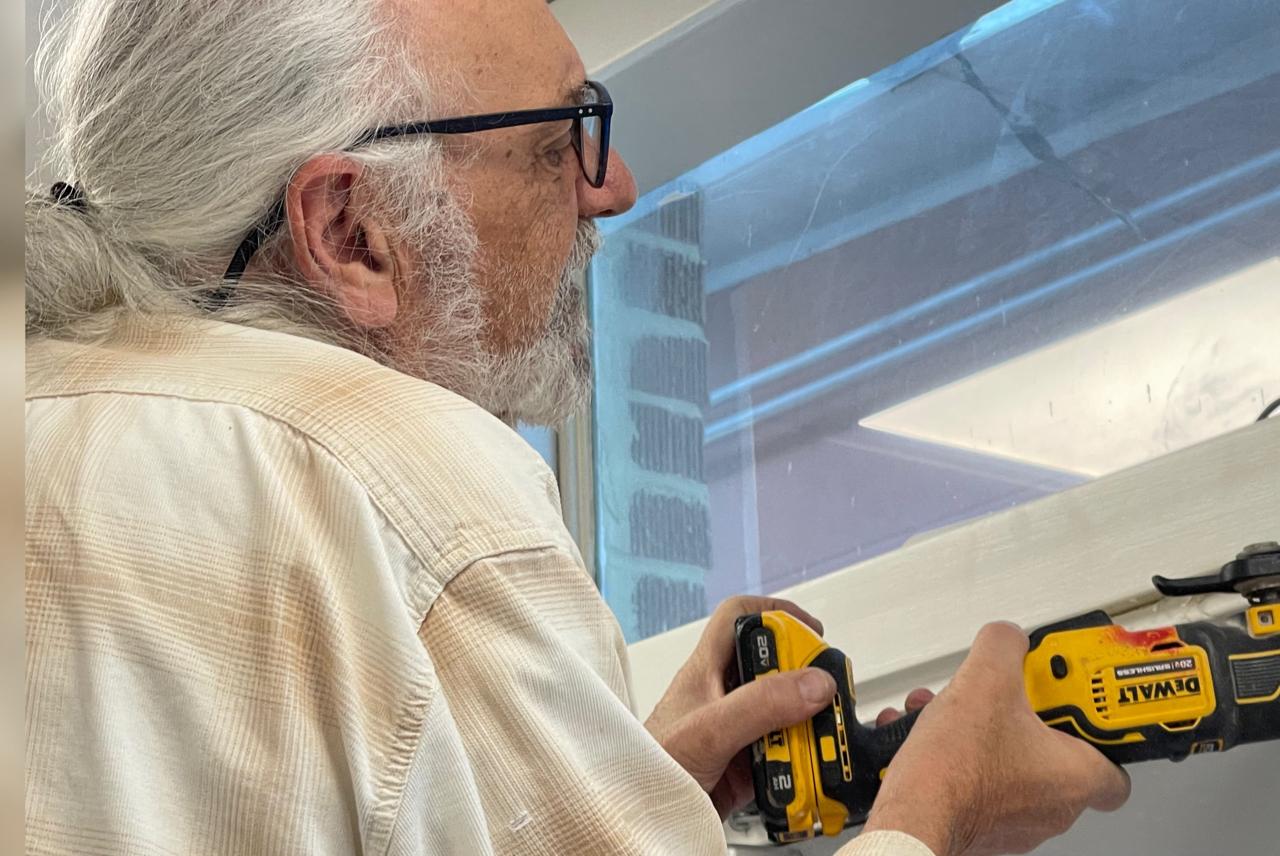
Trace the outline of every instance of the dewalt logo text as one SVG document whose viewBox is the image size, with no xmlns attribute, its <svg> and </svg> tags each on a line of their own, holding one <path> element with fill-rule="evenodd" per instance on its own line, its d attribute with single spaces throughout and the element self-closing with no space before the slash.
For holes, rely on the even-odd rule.
<svg viewBox="0 0 1280 856">
<path fill-rule="evenodd" d="M 1198 695 L 1201 693 L 1201 681 L 1197 675 L 1183 678 L 1173 678 L 1120 687 L 1119 704 L 1123 705 Z"/>
</svg>

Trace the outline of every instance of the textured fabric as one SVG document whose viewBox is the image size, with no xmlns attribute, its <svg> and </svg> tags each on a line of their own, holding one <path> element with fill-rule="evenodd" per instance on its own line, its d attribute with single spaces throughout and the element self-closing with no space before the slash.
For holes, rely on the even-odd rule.
<svg viewBox="0 0 1280 856">
<path fill-rule="evenodd" d="M 28 349 L 27 454 L 27 852 L 105 854 L 723 853 L 724 835 L 708 797 L 659 747 L 629 711 L 625 649 L 616 623 L 596 592 L 561 521 L 554 478 L 536 454 L 508 428 L 458 396 L 385 369 L 352 353 L 278 333 L 204 322 L 157 330 L 138 323 L 101 345 L 36 342 Z"/>
<path fill-rule="evenodd" d="M 836 856 L 935 856 L 931 849 L 913 837 L 900 832 L 879 831 L 859 835 L 837 852 Z"/>
</svg>

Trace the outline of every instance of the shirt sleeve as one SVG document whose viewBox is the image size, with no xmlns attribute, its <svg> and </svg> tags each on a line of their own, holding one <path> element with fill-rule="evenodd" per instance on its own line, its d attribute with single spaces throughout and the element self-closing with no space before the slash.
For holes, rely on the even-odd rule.
<svg viewBox="0 0 1280 856">
<path fill-rule="evenodd" d="M 558 547 L 507 553 L 473 563 L 448 584 L 429 612 L 419 634 L 437 670 L 441 689 L 467 759 L 495 853 L 544 854 L 724 854 L 726 845 L 720 820 L 705 792 L 654 740 L 631 711 L 627 695 L 625 649 L 620 630 L 576 556 Z M 403 810 L 430 810 L 430 806 L 409 807 Z"/>
<path fill-rule="evenodd" d="M 915 838 L 907 834 L 894 831 L 876 831 L 859 835 L 837 852 L 836 856 L 935 856 L 931 849 Z"/>
</svg>

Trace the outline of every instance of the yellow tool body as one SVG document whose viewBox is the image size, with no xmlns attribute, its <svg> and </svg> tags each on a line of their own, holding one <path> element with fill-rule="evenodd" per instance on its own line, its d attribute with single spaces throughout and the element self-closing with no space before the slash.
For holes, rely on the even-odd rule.
<svg viewBox="0 0 1280 856">
<path fill-rule="evenodd" d="M 1045 724 L 1087 741 L 1118 764 L 1160 759 L 1180 760 L 1191 754 L 1224 751 L 1240 744 L 1280 739 L 1280 544 L 1253 545 L 1214 575 L 1186 580 L 1154 579 L 1165 594 L 1180 595 L 1239 590 L 1251 603 L 1245 613 L 1217 622 L 1204 621 L 1141 631 L 1126 630 L 1100 610 L 1033 631 L 1024 667 L 1027 697 Z M 862 725 L 855 717 L 856 696 L 850 660 L 797 619 L 780 611 L 740 617 L 736 628 L 739 681 L 746 682 L 777 672 L 810 667 L 823 668 L 836 680 L 837 690 L 831 705 L 808 722 L 767 735 L 751 748 L 757 807 L 772 841 L 785 842 L 810 838 L 817 832 L 832 835 L 866 820 L 887 767 L 915 724 L 914 713 L 880 729 Z"/>
<path fill-rule="evenodd" d="M 1144 742 L 1142 727 L 1157 726 L 1171 733 L 1192 729 L 1218 708 L 1209 652 L 1203 646 L 1184 643 L 1175 627 L 1133 634 L 1094 614 L 1098 626 L 1049 632 L 1027 657 L 1025 671 L 1028 694 L 1034 710 L 1045 713 L 1045 722 L 1052 726 L 1063 725 L 1080 737 L 1100 745 L 1121 745 Z"/>
<path fill-rule="evenodd" d="M 822 788 L 821 765 L 839 765 L 840 780 L 852 783 L 852 763 L 846 717 L 852 717 L 853 699 L 838 692 L 826 720 L 810 721 L 769 734 L 752 748 L 757 794 L 763 793 L 771 808 L 785 816 L 787 830 L 776 840 L 787 841 L 810 837 L 814 828 L 842 830 L 851 811 L 838 794 Z M 850 661 L 790 614 L 776 610 L 748 617 L 738 625 L 739 639 L 745 641 L 751 659 L 752 679 L 813 666 L 838 670 L 837 685 L 853 686 Z"/>
</svg>

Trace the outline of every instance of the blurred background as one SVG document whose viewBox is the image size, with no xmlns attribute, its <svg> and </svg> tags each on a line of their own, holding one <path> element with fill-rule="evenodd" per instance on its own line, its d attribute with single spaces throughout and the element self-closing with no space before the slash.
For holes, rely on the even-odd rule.
<svg viewBox="0 0 1280 856">
<path fill-rule="evenodd" d="M 23 711 L 22 653 L 23 625 L 22 600 L 22 408 L 23 364 L 21 190 L 24 167 L 24 97 L 23 93 L 24 35 L 24 9 L 12 0 L 0 8 L 0 56 L 4 65 L 0 75 L 0 165 L 10 201 L 0 208 L 0 389 L 9 405 L 0 410 L 0 467 L 4 477 L 0 492 L 0 570 L 0 657 L 3 685 L 9 690 L 0 696 L 0 851 L 21 853 L 23 763 L 22 719 Z"/>
</svg>

